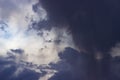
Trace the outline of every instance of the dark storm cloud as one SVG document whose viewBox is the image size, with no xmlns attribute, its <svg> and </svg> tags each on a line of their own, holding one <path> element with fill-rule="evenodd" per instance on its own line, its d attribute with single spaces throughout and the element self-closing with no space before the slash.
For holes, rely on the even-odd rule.
<svg viewBox="0 0 120 80">
<path fill-rule="evenodd" d="M 59 56 L 62 61 L 57 64 L 53 65 L 50 66 L 58 71 L 58 73 L 57 73 L 51 78 L 48 80 L 89 80 L 87 79 L 91 80 L 94 80 L 96 74 L 92 73 L 94 74 L 91 73 L 94 72 L 96 70 L 94 66 L 92 66 L 96 64 L 96 62 L 95 64 L 93 59 L 95 58 L 93 58 L 89 55 L 87 55 L 81 52 L 80 54 L 78 51 L 77 51 L 69 47 L 65 49 L 66 50 L 61 53 L 59 53 Z M 90 64 L 94 64 L 92 65 Z"/>
<path fill-rule="evenodd" d="M 65 57 L 67 59 L 69 64 L 73 64 L 72 67 L 73 73 L 77 76 L 73 76 L 79 79 L 77 80 L 81 80 L 79 78 L 79 76 L 83 75 L 80 73 L 81 68 L 82 70 L 81 72 L 86 71 L 86 74 L 90 74 L 88 79 L 81 79 L 84 80 L 103 80 L 103 79 L 107 80 L 111 74 L 109 74 L 110 70 L 111 59 L 112 59 L 109 53 L 108 52 L 114 45 L 120 41 L 120 36 L 119 38 L 120 30 L 120 25 L 119 20 L 120 22 L 120 15 L 119 17 L 120 11 L 120 5 L 118 5 L 120 2 L 120 1 L 116 0 L 102 0 L 98 1 L 94 0 L 39 0 L 39 4 L 42 4 L 43 8 L 46 10 L 50 21 L 54 23 L 51 24 L 62 25 L 67 24 L 69 25 L 69 29 L 73 36 L 74 42 L 79 49 L 85 53 L 87 54 L 85 55 L 90 57 L 89 58 L 85 58 L 84 56 L 80 55 L 82 53 L 77 54 L 75 54 L 79 52 L 74 52 L 74 50 L 66 52 L 65 53 L 69 54 Z M 78 63 L 82 61 L 83 60 L 76 60 L 79 59 L 83 57 L 84 59 L 88 60 L 85 62 L 83 61 L 84 64 L 92 68 L 88 68 L 87 70 L 83 69 L 82 69 Z M 101 52 L 99 53 L 103 56 L 102 57 L 100 60 L 96 60 L 95 57 L 97 54 L 97 52 Z M 94 76 L 94 79 L 92 74 L 97 74 Z M 59 74 L 61 77 L 62 78 L 61 74 L 63 73 Z M 65 27 L 66 26 L 61 26 L 63 27 Z M 61 27 L 60 26 L 56 26 L 59 27 Z M 81 56 L 83 56 L 82 57 L 78 57 Z M 87 75 L 85 76 L 88 77 Z M 65 78 L 68 79 L 70 78 Z M 57 79 L 52 79 L 55 80 Z"/>
<path fill-rule="evenodd" d="M 110 67 L 111 69 L 110 74 L 111 72 L 110 79 L 108 80 L 120 80 L 120 56 L 118 56 L 116 57 L 111 59 L 111 67 Z"/>
<path fill-rule="evenodd" d="M 38 79 L 46 74 L 45 70 L 44 72 L 43 70 L 42 73 L 35 72 L 34 70 L 31 70 L 27 68 L 26 67 L 25 69 L 23 64 L 16 64 L 14 61 L 10 60 L 10 57 L 6 58 L 0 57 L 0 79 L 3 80 L 40 80 Z M 24 69 L 20 72 L 18 72 L 20 73 L 16 75 L 16 72 L 20 67 Z M 13 59 L 12 56 L 11 58 Z M 32 67 L 34 66 L 29 66 Z"/>
<path fill-rule="evenodd" d="M 91 55 L 86 54 L 83 52 L 79 52 L 69 47 L 67 47 L 63 52 L 59 54 L 59 56 L 61 60 L 61 61 L 56 64 L 50 64 L 51 68 L 54 69 L 58 71 L 54 76 L 49 79 L 50 80 L 103 80 L 103 75 L 105 80 L 120 80 L 120 57 L 117 57 L 113 58 L 110 56 L 108 56 L 112 58 L 110 59 L 111 60 L 107 59 L 106 60 L 104 59 L 98 62 L 94 62 L 94 58 L 91 57 Z M 94 67 L 96 66 L 96 63 L 98 67 Z M 104 64 L 104 66 L 102 65 L 100 64 Z"/>
<path fill-rule="evenodd" d="M 55 0 L 39 0 L 40 2 L 46 10 L 48 13 L 48 17 L 49 15 L 50 19 L 55 21 L 56 22 L 61 23 L 65 23 L 62 21 L 66 21 L 70 26 L 70 29 L 73 35 L 76 45 L 81 48 L 86 50 L 92 50 L 95 48 L 100 51 L 106 51 L 110 49 L 116 42 L 120 40 L 119 36 L 120 32 L 119 30 L 120 30 L 119 26 L 120 26 L 119 22 L 120 18 L 119 14 L 120 12 L 120 6 L 115 4 L 120 2 L 116 0 L 112 1 L 113 0 L 109 1 L 111 2 L 103 0 L 99 1 L 91 0 Z"/>
</svg>

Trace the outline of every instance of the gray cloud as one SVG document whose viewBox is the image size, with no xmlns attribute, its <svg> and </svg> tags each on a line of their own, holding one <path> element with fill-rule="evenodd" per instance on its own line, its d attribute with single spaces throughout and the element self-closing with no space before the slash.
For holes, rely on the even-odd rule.
<svg viewBox="0 0 120 80">
<path fill-rule="evenodd" d="M 0 0 L 0 19 L 4 19 L 9 17 L 13 12 L 14 14 L 14 10 L 15 11 L 19 12 L 19 7 L 15 4 L 14 4 L 13 0 L 11 1 L 4 0 Z"/>
</svg>

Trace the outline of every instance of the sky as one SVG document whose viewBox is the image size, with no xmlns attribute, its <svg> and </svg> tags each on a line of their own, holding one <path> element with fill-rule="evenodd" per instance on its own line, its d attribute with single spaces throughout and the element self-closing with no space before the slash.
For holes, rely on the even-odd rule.
<svg viewBox="0 0 120 80">
<path fill-rule="evenodd" d="M 119 33 L 120 35 L 120 22 L 119 24 L 120 18 L 119 14 L 120 12 L 119 0 L 100 0 L 102 1 L 88 0 L 0 0 L 0 79 L 5 80 L 120 80 L 120 40 Z"/>
</svg>

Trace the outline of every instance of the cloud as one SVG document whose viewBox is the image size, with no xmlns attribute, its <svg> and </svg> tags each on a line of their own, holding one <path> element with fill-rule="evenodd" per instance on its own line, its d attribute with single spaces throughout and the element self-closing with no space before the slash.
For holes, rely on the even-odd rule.
<svg viewBox="0 0 120 80">
<path fill-rule="evenodd" d="M 17 0 L 13 0 L 9 1 L 5 0 L 0 0 L 0 52 L 0 56 L 3 62 L 1 60 L 3 75 L 2 79 L 23 79 L 46 80 L 67 80 L 65 79 L 74 80 L 95 80 L 99 78 L 102 79 L 109 78 L 109 72 L 112 66 L 113 74 L 117 76 L 116 70 L 114 73 L 113 65 L 111 62 L 112 57 L 109 55 L 115 56 L 119 56 L 119 44 L 115 46 L 116 43 L 119 43 L 120 40 L 119 35 L 120 34 L 119 29 L 119 5 L 114 5 L 118 2 L 111 3 L 113 2 L 107 2 L 103 3 L 102 1 L 81 1 L 77 0 L 73 1 L 69 0 L 64 1 L 64 0 L 21 0 L 22 1 Z M 99 55 L 102 57 L 98 60 L 96 59 L 95 55 Z M 109 51 L 113 45 L 114 46 L 111 51 Z M 10 71 L 10 75 L 8 75 L 7 71 Z M 114 6 L 110 7 L 113 3 Z M 11 76 L 15 78 L 11 78 Z M 111 54 L 107 53 L 110 52 Z"/>
<path fill-rule="evenodd" d="M 112 47 L 110 52 L 112 56 L 113 57 L 120 56 L 120 44 L 118 43 L 113 47 Z"/>
<path fill-rule="evenodd" d="M 9 1 L 5 0 L 0 0 L 0 47 L 0 59 L 2 59 L 4 60 L 0 62 L 2 69 L 1 67 L 0 73 L 3 73 L 1 74 L 0 75 L 1 79 L 14 80 L 20 80 L 18 79 L 27 80 L 39 80 L 37 79 L 43 80 L 47 80 L 55 74 L 57 70 L 50 68 L 52 66 L 48 64 L 52 63 L 55 64 L 60 61 L 60 59 L 58 55 L 59 52 L 63 51 L 65 47 L 69 47 L 76 48 L 73 42 L 72 36 L 67 29 L 68 28 L 61 28 L 55 27 L 58 25 L 51 25 L 51 23 L 48 18 L 46 10 L 45 10 L 40 6 L 42 5 L 36 6 L 37 0 L 20 0 L 22 1 L 17 0 L 13 0 Z M 10 71 L 9 72 L 9 73 L 6 72 Z"/>
<path fill-rule="evenodd" d="M 119 73 L 120 67 L 119 69 L 120 65 L 120 60 L 119 62 L 120 58 L 119 56 L 117 56 L 111 59 L 111 68 L 110 66 L 111 69 L 109 73 L 112 75 L 108 78 L 111 80 L 119 80 L 120 79 L 119 75 L 120 77 L 120 71 Z"/>
<path fill-rule="evenodd" d="M 95 70 L 94 66 L 92 66 L 95 65 L 94 61 L 91 57 L 91 56 L 86 54 L 82 52 L 78 52 L 78 51 L 72 48 L 68 47 L 61 53 L 59 53 L 59 56 L 61 60 L 62 61 L 57 64 L 52 65 L 50 65 L 58 71 L 54 74 L 55 75 L 48 80 L 66 80 L 64 79 L 73 80 L 82 80 L 80 79 L 85 80 L 87 80 L 88 77 L 89 79 L 90 80 L 91 80 L 94 79 L 97 74 L 93 74 L 95 73 L 93 71 Z M 90 78 L 91 76 L 93 78 L 91 79 Z M 92 65 L 90 64 L 94 64 Z M 89 74 L 90 73 L 92 74 Z"/>
<path fill-rule="evenodd" d="M 2 58 L 1 56 L 0 61 L 0 65 L 1 63 L 0 68 L 1 66 L 0 71 L 0 78 L 4 80 L 17 80 L 21 79 L 25 80 L 27 79 L 34 80 L 32 79 L 37 80 L 39 79 L 36 79 L 40 77 L 40 73 L 38 73 L 32 70 L 28 69 L 24 67 L 19 64 L 14 63 L 14 61 L 11 61 L 6 58 Z M 25 76 L 27 77 L 24 77 Z"/>
<path fill-rule="evenodd" d="M 94 79 L 91 77 L 88 79 L 85 80 L 97 80 L 95 77 L 96 77 L 99 79 L 104 79 L 108 78 L 110 69 L 111 55 L 114 56 L 118 56 L 119 54 L 119 45 L 115 45 L 120 42 L 120 36 L 119 38 L 120 30 L 119 32 L 120 28 L 119 29 L 120 23 L 119 24 L 120 16 L 119 17 L 120 10 L 120 6 L 117 4 L 119 3 L 118 0 L 113 1 L 113 0 L 108 1 L 108 0 L 101 1 L 97 1 L 91 0 L 93 1 L 85 0 L 74 0 L 76 1 L 68 0 L 39 0 L 39 4 L 42 4 L 42 6 L 46 11 L 48 15 L 50 21 L 54 23 L 51 24 L 64 25 L 69 25 L 67 26 L 57 26 L 55 27 L 63 28 L 67 28 L 68 30 L 71 34 L 73 38 L 73 43 L 74 41 L 75 45 L 79 50 L 79 51 L 83 51 L 85 54 L 90 55 L 93 60 L 92 63 L 96 62 L 96 64 L 92 64 L 91 62 L 88 63 L 91 63 L 91 67 L 93 65 L 97 70 L 93 70 L 94 74 L 96 74 L 98 75 L 95 75 Z M 98 61 L 96 58 L 97 55 L 100 55 L 100 59 Z M 70 60 L 73 60 L 71 59 L 75 57 L 70 57 Z M 89 74 L 92 74 L 92 70 L 91 73 Z M 112 51 L 111 49 L 112 47 Z M 77 66 L 79 66 L 78 64 Z M 105 64 L 106 63 L 108 64 Z"/>
<path fill-rule="evenodd" d="M 96 51 L 105 52 L 109 51 L 111 47 L 117 43 L 120 39 L 118 34 L 120 34 L 119 31 L 119 22 L 118 22 L 120 18 L 119 17 L 119 11 L 118 9 L 120 6 L 117 5 L 117 0 L 113 1 L 105 1 L 105 3 L 104 3 L 101 1 L 81 1 L 77 0 L 73 1 L 65 0 L 67 1 L 61 0 L 51 0 L 53 1 L 45 0 L 39 0 L 39 3 L 44 7 L 48 14 L 49 18 L 59 25 L 63 24 L 67 24 L 70 26 L 68 26 L 73 36 L 75 44 L 82 50 L 90 51 L 96 49 Z M 109 5 L 112 5 L 116 7 L 112 7 Z M 115 11 L 112 10 L 114 9 Z M 102 5 L 104 6 L 101 6 Z"/>
</svg>

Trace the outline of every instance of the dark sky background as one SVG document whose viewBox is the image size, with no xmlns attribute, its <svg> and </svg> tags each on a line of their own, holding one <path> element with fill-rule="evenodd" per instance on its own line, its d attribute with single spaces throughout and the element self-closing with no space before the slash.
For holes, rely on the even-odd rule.
<svg viewBox="0 0 120 80">
<path fill-rule="evenodd" d="M 77 49 L 67 46 L 64 50 L 57 53 L 59 58 L 61 60 L 55 63 L 52 62 L 46 65 L 37 65 L 34 61 L 32 62 L 22 61 L 22 59 L 19 60 L 21 61 L 16 62 L 17 58 L 22 58 L 22 57 L 25 53 L 26 48 L 24 49 L 17 48 L 15 49 L 11 49 L 7 52 L 7 56 L 3 57 L 4 56 L 0 56 L 0 80 L 120 80 L 120 44 L 119 46 L 120 40 L 120 21 L 120 1 L 118 0 L 98 0 L 100 1 L 92 0 L 37 0 L 39 1 L 31 6 L 31 7 L 34 13 L 38 14 L 40 17 L 37 16 L 37 18 L 41 18 L 40 13 L 41 15 L 42 11 L 40 7 L 42 4 L 42 6 L 45 10 L 47 13 L 48 20 L 44 19 L 39 21 L 33 20 L 35 19 L 30 18 L 31 22 L 29 29 L 34 29 L 36 33 L 41 31 L 39 30 L 48 30 L 48 32 L 52 29 L 56 27 L 56 34 L 60 34 L 59 35 L 55 40 L 46 40 L 44 44 L 55 43 L 54 47 L 58 47 L 56 45 L 64 44 L 61 39 L 61 38 L 65 38 L 67 36 L 61 37 L 64 33 L 59 33 L 61 28 L 63 29 L 67 29 L 68 34 L 72 34 L 73 40 L 74 43 L 77 48 Z M 21 9 L 18 8 L 17 5 L 13 5 L 13 2 L 5 1 L 0 0 L 0 3 L 9 4 L 10 11 L 6 9 L 9 8 L 1 4 L 0 9 L 3 7 L 3 12 L 1 11 L 0 12 L 4 14 L 5 15 L 0 15 L 0 18 L 5 16 L 5 18 L 9 16 L 15 12 L 16 9 L 17 15 Z M 51 55 L 46 56 L 48 57 L 57 57 L 51 51 Z M 37 33 L 37 37 L 39 36 L 39 37 L 44 35 L 44 33 L 40 32 L 42 33 Z M 36 46 L 32 46 L 36 48 L 38 47 L 37 42 L 39 42 L 39 38 L 37 38 L 36 42 Z M 37 63 L 38 61 L 39 63 L 39 58 L 45 57 L 41 55 L 41 57 L 37 58 L 33 56 L 33 58 L 37 59 Z M 50 45 L 45 45 L 44 48 L 39 49 L 42 50 L 46 49 Z M 0 27 L 0 29 L 4 31 L 4 27 Z M 47 77 L 49 76 L 54 73 L 55 74 L 51 77 Z M 48 33 L 44 37 L 44 38 L 48 36 L 49 35 Z M 70 42 L 68 37 L 66 41 Z M 29 36 L 27 39 L 29 43 Z M 117 54 L 116 57 L 112 55 Z M 42 72 L 37 72 L 37 70 L 39 70 Z M 25 18 L 29 19 L 29 16 Z M 29 51 L 27 52 L 33 51 L 29 49 Z M 30 54 L 34 55 L 34 52 Z M 58 72 L 54 72 L 55 69 Z M 29 0 L 27 3 L 26 5 L 28 5 Z M 32 31 L 30 35 L 33 34 Z M 43 52 L 48 52 L 47 50 Z M 34 40 L 34 37 L 31 38 Z M 45 61 L 43 60 L 45 59 L 40 59 L 41 60 Z M 50 72 L 50 70 L 53 71 L 53 72 Z M 24 2 L 20 4 L 24 4 Z M 52 46 L 51 44 L 51 48 L 53 48 Z M 22 18 L 19 19 L 22 20 Z M 114 49 L 114 51 L 111 50 Z M 32 59 L 32 57 L 29 58 Z M 36 35 L 31 35 L 34 36 Z M 29 47 L 28 45 L 27 48 Z"/>
</svg>

